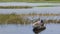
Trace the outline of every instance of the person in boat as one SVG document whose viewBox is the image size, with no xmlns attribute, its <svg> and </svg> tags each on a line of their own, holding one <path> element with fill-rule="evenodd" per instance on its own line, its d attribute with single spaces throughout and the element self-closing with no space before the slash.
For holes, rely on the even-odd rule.
<svg viewBox="0 0 60 34">
<path fill-rule="evenodd" d="M 36 28 L 43 28 L 44 27 L 44 23 L 43 20 L 40 20 L 38 21 L 34 23 L 33 22 L 33 27 Z"/>
<path fill-rule="evenodd" d="M 46 29 L 46 27 L 44 25 L 44 21 L 43 20 L 39 20 L 34 23 L 33 24 L 33 32 L 38 34 L 40 32 Z"/>
<path fill-rule="evenodd" d="M 41 22 L 41 26 L 44 26 L 44 23 L 42 19 Z"/>
</svg>

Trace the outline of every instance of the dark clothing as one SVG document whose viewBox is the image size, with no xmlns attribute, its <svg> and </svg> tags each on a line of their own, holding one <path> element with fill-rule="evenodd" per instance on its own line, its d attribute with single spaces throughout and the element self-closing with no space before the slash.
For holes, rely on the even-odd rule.
<svg viewBox="0 0 60 34">
<path fill-rule="evenodd" d="M 42 25 L 40 26 L 44 26 L 44 23 L 42 19 L 41 21 Z"/>
<path fill-rule="evenodd" d="M 41 23 L 43 23 L 43 20 L 41 20 Z"/>
</svg>

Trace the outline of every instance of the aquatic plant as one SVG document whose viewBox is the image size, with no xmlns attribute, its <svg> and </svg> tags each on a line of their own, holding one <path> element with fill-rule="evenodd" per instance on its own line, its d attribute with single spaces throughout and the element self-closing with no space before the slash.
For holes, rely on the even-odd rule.
<svg viewBox="0 0 60 34">
<path fill-rule="evenodd" d="M 32 22 L 33 24 L 36 20 L 40 19 L 38 17 L 38 19 L 31 20 L 26 16 L 33 16 L 33 17 L 32 19 L 34 18 L 35 15 L 36 17 L 37 15 L 40 16 L 56 16 L 56 14 L 50 14 L 52 15 L 46 14 L 41 15 L 43 14 L 37 14 L 33 13 L 29 14 L 20 14 L 12 13 L 10 14 L 0 14 L 0 24 L 28 24 Z M 60 23 L 60 20 L 44 20 L 45 23 Z M 57 15 L 59 15 L 58 13 Z"/>
</svg>

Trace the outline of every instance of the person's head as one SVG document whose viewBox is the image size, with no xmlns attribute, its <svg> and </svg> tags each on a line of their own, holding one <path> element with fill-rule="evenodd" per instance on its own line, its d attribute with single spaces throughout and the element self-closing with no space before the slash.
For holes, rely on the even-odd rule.
<svg viewBox="0 0 60 34">
<path fill-rule="evenodd" d="M 40 21 L 43 23 L 43 20 Z"/>
</svg>

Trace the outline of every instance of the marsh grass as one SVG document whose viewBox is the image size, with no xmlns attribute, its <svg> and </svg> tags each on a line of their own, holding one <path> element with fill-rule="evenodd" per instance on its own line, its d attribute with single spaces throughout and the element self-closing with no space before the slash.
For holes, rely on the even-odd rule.
<svg viewBox="0 0 60 34">
<path fill-rule="evenodd" d="M 0 14 L 0 24 L 30 24 L 32 22 L 33 23 L 31 20 L 26 17 L 27 16 L 33 16 L 34 19 L 34 16 L 38 16 L 36 15 L 41 16 L 59 16 L 59 14 L 42 14 L 44 15 L 40 14 L 33 13 L 29 14 L 17 14 L 14 13 L 10 14 Z M 60 23 L 60 20 L 44 20 L 45 23 Z M 36 18 L 35 20 L 37 20 Z M 33 19 L 33 21 L 34 21 L 34 20 Z"/>
<path fill-rule="evenodd" d="M 31 6 L 0 6 L 1 9 L 19 9 L 26 8 L 24 9 L 31 8 L 33 7 Z"/>
<path fill-rule="evenodd" d="M 24 19 L 24 17 L 20 15 L 12 14 L 0 14 L 0 24 L 23 24 L 24 22 L 27 23 L 29 21 L 26 19 Z"/>
<path fill-rule="evenodd" d="M 54 5 L 45 5 L 43 6 L 36 6 L 39 7 L 58 7 Z"/>
</svg>

